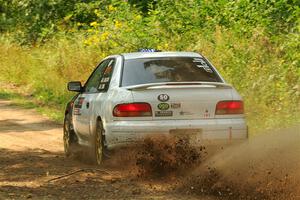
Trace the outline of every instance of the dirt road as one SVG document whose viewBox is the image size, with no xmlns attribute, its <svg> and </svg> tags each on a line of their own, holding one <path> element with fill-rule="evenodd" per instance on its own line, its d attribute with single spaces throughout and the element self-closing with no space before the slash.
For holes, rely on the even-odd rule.
<svg viewBox="0 0 300 200">
<path fill-rule="evenodd" d="M 126 167 L 124 164 L 130 165 L 126 159 L 120 159 L 121 156 L 108 162 L 105 166 L 98 168 L 83 163 L 73 158 L 65 158 L 63 154 L 62 134 L 62 130 L 61 126 L 54 123 L 30 109 L 24 109 L 11 105 L 11 101 L 0 100 L 0 199 L 199 199 L 192 195 L 174 192 L 174 180 L 157 181 L 153 181 L 136 177 L 134 172 L 130 166 Z M 203 199 L 213 199 L 204 195 Z M 64 175 L 68 175 L 65 177 L 59 177 Z"/>
<path fill-rule="evenodd" d="M 150 173 L 140 176 L 139 169 L 135 157 L 138 151 L 119 150 L 100 167 L 88 165 L 74 158 L 65 158 L 63 152 L 61 125 L 57 125 L 46 118 L 29 109 L 24 109 L 11 105 L 10 101 L 0 99 L 0 199 L 144 199 L 201 199 L 205 200 L 222 199 L 234 200 L 239 199 L 264 199 L 268 200 L 287 199 L 300 199 L 300 126 L 255 138 L 244 144 L 223 150 L 216 155 L 204 157 L 199 164 L 192 166 L 184 166 L 183 170 L 176 171 L 170 175 L 153 178 Z M 143 160 L 151 164 L 148 170 L 162 162 L 160 156 L 165 156 L 172 162 L 165 166 L 172 168 L 178 166 L 165 145 L 160 145 L 164 148 L 155 152 L 152 146 L 150 154 L 158 154 L 153 162 L 143 158 Z M 189 149 L 178 156 L 180 160 L 193 152 Z M 148 156 L 148 152 L 142 150 L 142 156 Z"/>
</svg>

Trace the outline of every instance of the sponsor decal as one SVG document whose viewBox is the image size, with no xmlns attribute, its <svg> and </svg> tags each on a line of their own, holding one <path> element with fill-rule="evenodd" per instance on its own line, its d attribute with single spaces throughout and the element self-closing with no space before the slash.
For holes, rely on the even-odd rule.
<svg viewBox="0 0 300 200">
<path fill-rule="evenodd" d="M 210 114 L 207 109 L 206 109 L 204 113 L 204 118 L 209 118 L 210 116 Z"/>
<path fill-rule="evenodd" d="M 76 108 L 80 108 L 78 109 L 82 108 L 82 104 L 83 104 L 85 98 L 83 97 L 79 97 L 75 102 L 74 108 L 75 107 Z"/>
<path fill-rule="evenodd" d="M 83 97 L 79 97 L 74 103 L 74 107 L 73 111 L 74 115 L 81 115 L 81 109 L 85 98 Z"/>
<path fill-rule="evenodd" d="M 76 115 L 81 115 L 80 110 L 79 108 L 74 108 L 73 112 L 75 116 Z"/>
<path fill-rule="evenodd" d="M 173 109 L 177 109 L 181 107 L 181 103 L 171 103 L 171 108 Z"/>
<path fill-rule="evenodd" d="M 170 98 L 167 94 L 160 94 L 158 97 L 158 99 L 159 101 L 164 102 L 168 101 Z"/>
<path fill-rule="evenodd" d="M 193 62 L 195 62 L 197 67 L 199 68 L 203 68 L 206 72 L 213 73 L 213 72 L 206 62 L 202 59 L 200 58 L 195 58 Z"/>
<path fill-rule="evenodd" d="M 194 57 L 193 62 L 200 62 L 204 59 L 200 58 L 195 58 Z"/>
<path fill-rule="evenodd" d="M 167 103 L 159 103 L 161 104 L 157 104 L 159 105 L 157 106 L 159 110 L 168 110 L 170 107 L 171 106 Z"/>
<path fill-rule="evenodd" d="M 171 111 L 155 111 L 155 116 L 158 117 L 164 117 L 173 116 L 173 112 Z"/>
</svg>

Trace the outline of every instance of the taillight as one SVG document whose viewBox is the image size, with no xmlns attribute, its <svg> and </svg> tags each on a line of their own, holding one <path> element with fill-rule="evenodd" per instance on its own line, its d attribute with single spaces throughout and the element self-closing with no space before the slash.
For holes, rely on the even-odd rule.
<svg viewBox="0 0 300 200">
<path fill-rule="evenodd" d="M 114 107 L 113 112 L 113 116 L 118 117 L 143 117 L 152 116 L 152 110 L 150 104 L 146 103 L 129 103 L 127 104 L 119 104 Z"/>
<path fill-rule="evenodd" d="M 216 108 L 216 115 L 236 114 L 242 114 L 244 113 L 244 109 L 243 102 L 241 101 L 221 101 L 217 103 Z"/>
</svg>

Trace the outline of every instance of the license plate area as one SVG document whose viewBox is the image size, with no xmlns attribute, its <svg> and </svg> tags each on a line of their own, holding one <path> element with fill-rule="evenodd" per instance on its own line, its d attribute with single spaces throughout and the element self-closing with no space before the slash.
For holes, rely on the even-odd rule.
<svg viewBox="0 0 300 200">
<path fill-rule="evenodd" d="M 170 135 L 176 137 L 190 139 L 200 139 L 202 136 L 202 129 L 171 129 L 169 132 Z"/>
</svg>

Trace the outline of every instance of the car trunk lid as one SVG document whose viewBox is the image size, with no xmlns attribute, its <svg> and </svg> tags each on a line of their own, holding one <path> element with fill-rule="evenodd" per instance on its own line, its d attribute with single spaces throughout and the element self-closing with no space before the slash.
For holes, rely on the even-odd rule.
<svg viewBox="0 0 300 200">
<path fill-rule="evenodd" d="M 177 83 L 147 84 L 125 87 L 129 90 L 131 90 L 134 102 L 146 102 L 150 104 L 152 108 L 153 114 L 153 120 L 176 119 L 204 119 L 215 118 L 215 111 L 216 105 L 219 101 L 226 100 L 232 100 L 232 88 L 230 85 L 223 83 L 208 83 L 204 82 L 194 83 Z"/>
</svg>

